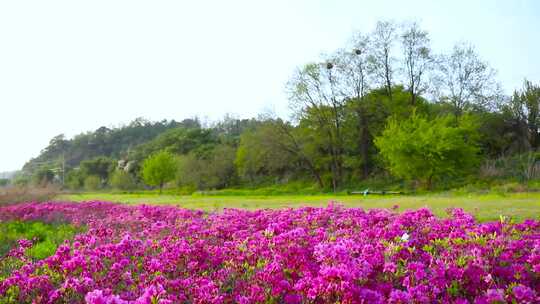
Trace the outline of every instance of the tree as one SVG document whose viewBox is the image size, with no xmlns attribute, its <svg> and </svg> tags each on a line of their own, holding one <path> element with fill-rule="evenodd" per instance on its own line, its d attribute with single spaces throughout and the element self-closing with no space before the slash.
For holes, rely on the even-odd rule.
<svg viewBox="0 0 540 304">
<path fill-rule="evenodd" d="M 61 134 L 51 139 L 48 146 L 44 148 L 38 156 L 25 164 L 23 169 L 27 173 L 33 174 L 43 163 L 56 163 L 58 167 L 65 162 L 66 171 L 73 168 L 79 167 L 81 161 L 95 158 L 101 156 L 112 158 L 124 157 L 130 154 L 132 149 L 139 145 L 147 142 L 153 139 L 160 134 L 169 129 L 183 126 L 185 127 L 199 125 L 196 121 L 189 119 L 180 122 L 163 120 L 159 122 L 150 122 L 140 118 L 126 125 L 115 128 L 111 128 L 101 127 L 94 131 L 82 133 L 77 135 L 71 139 L 67 139 Z"/>
<path fill-rule="evenodd" d="M 288 90 L 290 94 L 291 107 L 295 110 L 297 119 L 301 121 L 311 120 L 310 126 L 321 140 L 319 141 L 327 152 L 330 159 L 329 163 L 331 174 L 331 181 L 333 190 L 336 191 L 342 180 L 343 170 L 343 138 L 342 125 L 344 116 L 345 104 L 346 99 L 338 89 L 338 74 L 333 72 L 334 65 L 333 60 L 329 60 L 325 65 L 313 64 L 309 64 L 298 70 L 288 83 Z"/>
<path fill-rule="evenodd" d="M 4 187 L 10 184 L 10 179 L 2 178 L 0 178 L 0 187 Z"/>
<path fill-rule="evenodd" d="M 135 188 L 136 184 L 132 176 L 127 172 L 123 170 L 118 170 L 117 168 L 112 174 L 110 178 L 110 183 L 113 188 L 121 190 L 131 190 Z"/>
<path fill-rule="evenodd" d="M 68 188 L 72 190 L 76 190 L 81 189 L 84 185 L 85 176 L 83 172 L 79 169 L 73 169 L 67 172 L 65 180 L 65 184 Z"/>
<path fill-rule="evenodd" d="M 59 155 L 65 152 L 66 150 L 69 146 L 69 142 L 65 139 L 65 135 L 63 134 L 59 134 L 51 139 L 48 146 L 41 152 L 48 155 Z"/>
<path fill-rule="evenodd" d="M 177 162 L 176 185 L 182 187 L 189 187 L 195 189 L 203 189 L 204 179 L 203 173 L 201 167 L 201 162 L 194 153 L 187 154 L 178 156 Z"/>
<path fill-rule="evenodd" d="M 540 85 L 536 85 L 526 79 L 524 82 L 523 89 L 519 91 L 515 91 L 508 105 L 505 106 L 505 111 L 509 113 L 512 118 L 515 131 L 527 144 L 529 149 L 537 149 L 540 145 Z"/>
<path fill-rule="evenodd" d="M 85 190 L 89 191 L 93 191 L 97 190 L 101 188 L 102 182 L 99 176 L 93 175 L 88 175 L 84 180 L 84 186 Z"/>
<path fill-rule="evenodd" d="M 375 75 L 381 85 L 385 87 L 387 95 L 392 99 L 392 90 L 394 70 L 392 66 L 394 59 L 392 55 L 392 49 L 396 39 L 397 38 L 396 27 L 395 23 L 391 21 L 378 21 L 375 29 L 371 35 L 371 39 L 372 45 L 369 60 L 372 73 Z"/>
<path fill-rule="evenodd" d="M 500 86 L 495 80 L 496 72 L 488 64 L 482 60 L 476 52 L 473 46 L 464 43 L 460 43 L 455 45 L 451 54 L 439 56 L 437 70 L 434 79 L 435 94 L 438 96 L 440 101 L 449 103 L 453 106 L 455 117 L 462 115 L 465 111 L 477 108 L 485 108 L 492 109 L 496 108 L 498 99 L 500 96 Z"/>
<path fill-rule="evenodd" d="M 161 195 L 164 184 L 174 179 L 176 174 L 177 166 L 176 161 L 174 157 L 170 152 L 165 151 L 161 151 L 154 154 L 149 157 L 144 161 L 141 174 L 143 179 L 145 183 L 151 186 L 159 186 L 159 192 Z"/>
<path fill-rule="evenodd" d="M 181 155 L 178 159 L 177 185 L 182 186 L 189 186 L 201 189 L 218 189 L 228 187 L 233 185 L 236 179 L 236 172 L 234 163 L 236 152 L 235 148 L 225 145 L 217 145 L 214 149 L 198 154 L 193 152 L 186 155 Z"/>
<path fill-rule="evenodd" d="M 211 130 L 199 128 L 192 128 L 178 127 L 164 132 L 151 141 L 137 147 L 134 152 L 132 158 L 137 162 L 141 162 L 150 155 L 159 151 L 167 151 L 176 154 L 187 154 L 192 151 L 198 149 L 212 149 L 218 142 L 217 138 L 212 134 Z"/>
<path fill-rule="evenodd" d="M 404 58 L 404 68 L 406 76 L 406 81 L 411 97 L 411 104 L 415 106 L 416 102 L 417 96 L 425 90 L 425 74 L 431 69 L 432 59 L 430 53 L 430 40 L 427 32 L 420 29 L 418 23 L 414 22 L 408 25 L 407 25 L 401 36 L 401 40 Z"/>
<path fill-rule="evenodd" d="M 410 118 L 402 121 L 391 119 L 382 135 L 375 139 L 375 143 L 386 162 L 390 171 L 396 176 L 411 180 L 419 180 L 425 183 L 427 188 L 431 189 L 434 181 L 446 177 L 460 176 L 470 171 L 477 164 L 479 151 L 474 134 L 476 127 L 473 121 L 467 117 L 461 118 L 458 125 L 452 116 L 445 116 L 429 120 L 414 113 Z"/>
<path fill-rule="evenodd" d="M 299 150 L 292 145 L 290 137 L 285 134 L 293 129 L 279 120 L 267 119 L 258 126 L 251 130 L 247 130 L 241 135 L 240 144 L 236 154 L 235 164 L 237 168 L 239 175 L 253 183 L 262 177 L 273 177 L 281 180 L 286 174 L 294 172 L 297 168 Z"/>
<path fill-rule="evenodd" d="M 55 173 L 50 168 L 46 167 L 42 167 L 34 174 L 33 179 L 34 185 L 44 187 L 53 182 L 55 175 Z"/>
<path fill-rule="evenodd" d="M 370 84 L 369 55 L 369 48 L 371 41 L 369 36 L 358 33 L 353 36 L 351 52 L 342 52 L 338 58 L 336 66 L 342 84 L 344 95 L 353 101 L 352 111 L 356 116 L 356 128 L 359 136 L 357 136 L 359 153 L 363 161 L 363 177 L 367 177 L 369 170 L 368 156 L 370 140 L 369 133 L 369 116 L 365 98 L 369 91 Z"/>
<path fill-rule="evenodd" d="M 226 145 L 217 145 L 212 151 L 208 158 L 208 165 L 207 170 L 213 178 L 215 182 L 209 185 L 209 187 L 214 188 L 224 188 L 229 187 L 233 185 L 237 177 L 235 165 L 234 163 L 236 155 L 236 148 Z"/>
<path fill-rule="evenodd" d="M 355 98 L 360 100 L 369 92 L 370 86 L 370 72 L 369 68 L 370 48 L 371 41 L 369 36 L 361 33 L 356 33 L 352 36 L 350 44 L 346 50 L 340 50 L 335 54 L 333 58 L 336 71 L 337 85 L 339 87 L 340 95 L 346 98 Z"/>
<path fill-rule="evenodd" d="M 254 127 L 260 123 L 258 120 L 253 118 L 249 119 L 240 119 L 230 114 L 226 114 L 223 118 L 212 126 L 211 130 L 215 137 L 218 138 L 221 143 L 231 146 L 237 147 L 239 143 L 241 134 L 246 130 Z"/>
<path fill-rule="evenodd" d="M 80 164 L 80 168 L 82 175 L 87 176 L 96 176 L 100 178 L 100 183 L 106 183 L 110 174 L 114 169 L 116 165 L 116 162 L 108 157 L 102 156 L 82 161 Z"/>
</svg>

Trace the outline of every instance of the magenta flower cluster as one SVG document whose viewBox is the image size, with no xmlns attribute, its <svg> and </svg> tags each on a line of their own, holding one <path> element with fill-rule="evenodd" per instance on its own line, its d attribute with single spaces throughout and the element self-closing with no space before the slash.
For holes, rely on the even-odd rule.
<svg viewBox="0 0 540 304">
<path fill-rule="evenodd" d="M 309 208 L 251 211 L 227 209 L 216 213 L 188 210 L 170 206 L 128 206 L 104 202 L 19 204 L 0 208 L 0 220 L 15 220 L 66 221 L 87 226 L 87 232 L 78 235 L 58 248 L 55 254 L 43 260 L 31 261 L 24 253 L 32 244 L 25 240 L 0 262 L 15 265 L 12 273 L 0 278 L 0 303 L 31 303 L 335 303 L 540 303 L 540 222 L 531 220 L 520 223 L 512 223 L 506 220 L 488 223 L 478 223 L 469 215 L 458 209 L 451 210 L 450 218 L 436 218 L 427 208 L 399 213 L 389 210 L 371 210 L 353 209 L 331 204 L 326 208 Z"/>
</svg>

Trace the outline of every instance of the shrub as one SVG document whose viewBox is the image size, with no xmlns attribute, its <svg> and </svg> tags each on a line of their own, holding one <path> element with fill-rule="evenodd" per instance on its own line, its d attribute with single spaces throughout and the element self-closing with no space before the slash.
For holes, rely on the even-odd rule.
<svg viewBox="0 0 540 304">
<path fill-rule="evenodd" d="M 0 221 L 13 220 L 23 215 L 27 220 L 49 222 L 52 214 L 61 214 L 65 220 L 87 224 L 89 231 L 76 236 L 74 242 L 61 244 L 53 255 L 40 262 L 28 257 L 34 245 L 23 240 L 6 258 L 0 258 L 0 303 L 81 303 L 152 303 L 353 303 L 538 303 L 540 291 L 540 222 L 536 220 L 515 223 L 502 216 L 498 222 L 480 223 L 460 209 L 449 210 L 449 218 L 436 218 L 427 208 L 399 213 L 389 210 L 367 210 L 330 205 L 325 208 L 305 208 L 251 211 L 232 209 L 214 213 L 182 209 L 169 206 L 128 206 L 104 202 L 64 203 L 57 202 L 0 207 Z"/>
<path fill-rule="evenodd" d="M 110 183 L 113 188 L 120 190 L 133 190 L 136 186 L 136 184 L 133 178 L 129 173 L 122 170 L 115 170 L 110 179 Z"/>
<path fill-rule="evenodd" d="M 83 172 L 81 170 L 75 169 L 74 170 L 70 170 L 66 175 L 65 180 L 65 186 L 69 189 L 74 190 L 78 190 L 84 187 L 84 181 L 85 177 Z"/>
<path fill-rule="evenodd" d="M 84 186 L 85 190 L 92 191 L 93 191 L 97 190 L 101 188 L 101 181 L 99 177 L 94 175 L 93 175 L 86 177 L 84 181 Z"/>
</svg>

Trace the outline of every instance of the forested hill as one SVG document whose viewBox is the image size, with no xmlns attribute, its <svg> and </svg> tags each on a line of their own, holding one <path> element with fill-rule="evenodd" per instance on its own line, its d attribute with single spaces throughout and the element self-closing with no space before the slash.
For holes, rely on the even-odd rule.
<svg viewBox="0 0 540 304">
<path fill-rule="evenodd" d="M 61 184 L 72 189 L 78 189 L 86 184 L 87 177 L 90 181 L 95 177 L 99 179 L 98 184 L 107 183 L 114 172 L 120 171 L 127 172 L 137 180 L 142 161 L 152 154 L 164 150 L 177 155 L 189 155 L 193 158 L 191 163 L 193 172 L 192 177 L 199 178 L 198 173 L 203 175 L 202 179 L 208 178 L 214 180 L 216 176 L 227 175 L 227 181 L 213 181 L 212 186 L 220 186 L 229 185 L 231 172 L 235 158 L 236 149 L 240 142 L 241 135 L 246 130 L 255 128 L 261 122 L 255 119 L 239 119 L 226 115 L 223 119 L 204 128 L 198 119 L 185 119 L 180 122 L 166 120 L 154 122 L 139 118 L 126 125 L 116 128 L 101 127 L 94 131 L 79 134 L 70 140 L 61 134 L 51 139 L 48 146 L 43 149 L 38 157 L 32 159 L 25 164 L 15 183 L 26 183 L 31 182 L 38 185 L 45 185 L 52 182 Z M 220 173 L 204 171 L 198 159 L 216 159 L 205 166 L 219 169 Z"/>
<path fill-rule="evenodd" d="M 193 119 L 187 119 L 180 122 L 163 120 L 158 122 L 152 122 L 138 117 L 129 124 L 116 128 L 101 127 L 96 130 L 80 134 L 71 139 L 67 139 L 63 134 L 58 135 L 51 139 L 48 146 L 43 149 L 39 155 L 26 163 L 23 168 L 24 172 L 31 173 L 43 167 L 60 167 L 63 162 L 66 168 L 70 168 L 77 167 L 81 161 L 101 156 L 117 159 L 125 157 L 134 148 L 155 138 L 160 134 L 170 129 L 181 127 L 191 128 L 200 126 L 199 120 Z"/>
</svg>

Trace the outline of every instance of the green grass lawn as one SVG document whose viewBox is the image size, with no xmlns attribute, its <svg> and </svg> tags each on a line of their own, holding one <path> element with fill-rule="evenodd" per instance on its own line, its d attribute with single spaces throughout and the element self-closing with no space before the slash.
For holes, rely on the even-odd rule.
<svg viewBox="0 0 540 304">
<path fill-rule="evenodd" d="M 501 214 L 519 221 L 529 218 L 540 219 L 540 193 L 485 194 L 456 195 L 450 194 L 437 194 L 413 196 L 380 196 L 376 195 L 362 196 L 330 195 L 296 196 L 292 195 L 274 196 L 184 196 L 145 194 L 85 193 L 79 194 L 60 195 L 55 199 L 59 200 L 80 202 L 82 201 L 99 200 L 132 204 L 158 204 L 175 205 L 185 208 L 213 211 L 229 208 L 258 209 L 263 208 L 280 208 L 310 206 L 320 207 L 327 206 L 330 201 L 334 201 L 348 207 L 375 208 L 390 208 L 395 205 L 399 205 L 400 211 L 429 207 L 437 216 L 446 216 L 446 208 L 457 207 L 462 208 L 468 212 L 475 215 L 478 220 L 482 221 L 499 220 Z"/>
</svg>

